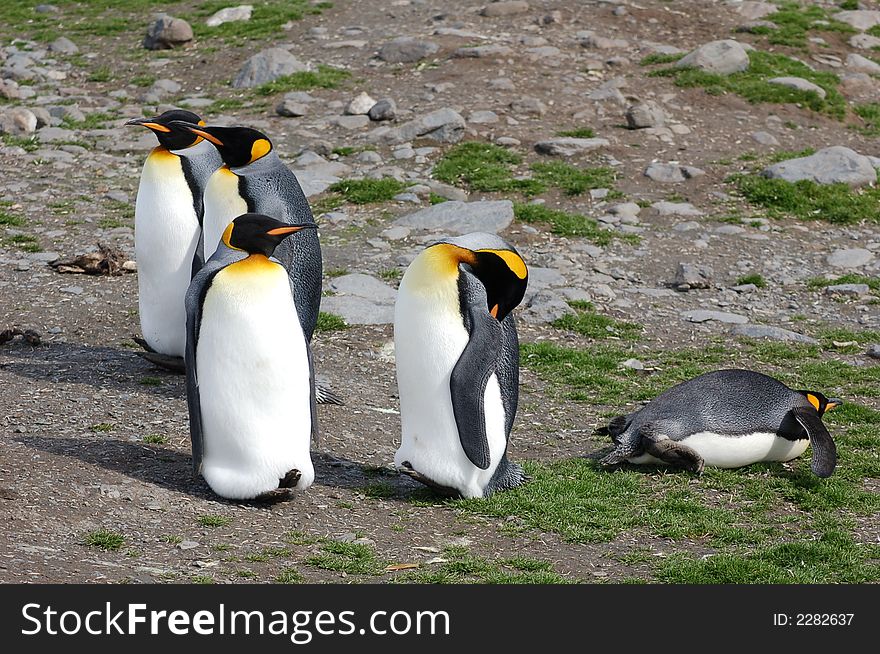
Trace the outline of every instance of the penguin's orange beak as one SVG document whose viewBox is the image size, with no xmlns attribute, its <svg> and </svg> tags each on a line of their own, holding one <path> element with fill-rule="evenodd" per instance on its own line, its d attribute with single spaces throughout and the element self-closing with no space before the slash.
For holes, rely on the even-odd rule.
<svg viewBox="0 0 880 654">
<path fill-rule="evenodd" d="M 313 223 L 307 223 L 303 224 L 274 228 L 266 232 L 268 235 L 275 236 L 281 236 L 288 235 L 307 228 L 317 228 L 317 225 Z"/>
<path fill-rule="evenodd" d="M 189 131 L 201 137 L 217 146 L 223 146 L 224 144 L 220 139 L 206 131 L 198 128 L 191 125 L 185 124 L 180 125 L 184 127 Z"/>
<path fill-rule="evenodd" d="M 124 124 L 127 126 L 142 126 L 158 132 L 168 133 L 172 131 L 171 129 L 158 123 L 152 122 L 148 119 L 131 119 Z"/>
</svg>

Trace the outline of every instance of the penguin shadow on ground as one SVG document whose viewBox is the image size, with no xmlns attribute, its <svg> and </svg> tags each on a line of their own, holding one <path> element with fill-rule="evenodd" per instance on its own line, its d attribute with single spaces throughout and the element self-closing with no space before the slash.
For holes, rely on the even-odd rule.
<svg viewBox="0 0 880 654">
<path fill-rule="evenodd" d="M 184 397 L 184 376 L 160 369 L 128 349 L 49 341 L 37 346 L 16 343 L 3 346 L 0 352 L 8 361 L 0 364 L 0 368 L 15 375 L 37 381 L 56 383 L 85 384 L 96 388 L 130 392 L 139 391 L 171 398 Z"/>
</svg>

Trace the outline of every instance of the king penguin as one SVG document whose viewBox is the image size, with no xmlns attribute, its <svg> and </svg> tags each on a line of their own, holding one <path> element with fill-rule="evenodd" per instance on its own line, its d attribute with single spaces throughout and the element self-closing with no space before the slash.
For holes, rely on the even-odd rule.
<svg viewBox="0 0 880 654">
<path fill-rule="evenodd" d="M 260 214 L 247 213 L 235 218 L 223 232 L 218 249 L 193 279 L 186 294 L 187 322 L 186 366 L 191 441 L 194 473 L 201 474 L 214 492 L 227 499 L 280 499 L 292 488 L 307 489 L 315 478 L 310 453 L 310 437 L 317 437 L 314 375 L 310 345 L 302 330 L 286 269 L 270 257 L 282 241 L 300 230 L 315 230 L 315 223 L 291 225 Z"/>
<path fill-rule="evenodd" d="M 135 250 L 138 267 L 139 313 L 144 345 L 160 356 L 149 359 L 155 363 L 173 367 L 173 358 L 181 367 L 185 346 L 185 317 L 184 296 L 192 277 L 205 260 L 200 249 L 203 192 L 209 177 L 223 162 L 213 145 L 180 126 L 179 121 L 195 125 L 204 124 L 196 113 L 180 110 L 171 110 L 153 118 L 129 120 L 126 124 L 147 127 L 157 136 L 159 143 L 148 155 L 141 174 L 135 208 Z"/>
<path fill-rule="evenodd" d="M 801 455 L 808 446 L 812 445 L 812 470 L 819 477 L 830 477 L 836 466 L 836 446 L 821 420 L 822 415 L 842 402 L 838 399 L 830 399 L 818 392 L 792 389 L 772 377 L 750 370 L 728 369 L 703 374 L 668 389 L 638 411 L 614 418 L 602 431 L 612 437 L 615 449 L 600 461 L 605 465 L 615 465 L 626 461 L 635 464 L 668 464 L 700 473 L 706 465 L 722 468 L 735 468 L 763 461 L 789 461 Z"/>
<path fill-rule="evenodd" d="M 411 262 L 401 281 L 395 306 L 394 340 L 402 432 L 401 444 L 393 459 L 397 469 L 445 494 L 479 498 L 522 484 L 526 479 L 521 467 L 508 461 L 506 451 L 518 404 L 519 353 L 517 332 L 512 311 L 522 300 L 528 280 L 528 269 L 517 251 L 496 235 L 473 233 L 445 239 L 426 248 Z"/>
<path fill-rule="evenodd" d="M 307 200 L 294 174 L 279 158 L 267 136 L 258 130 L 245 127 L 196 126 L 183 122 L 184 128 L 210 142 L 217 148 L 224 163 L 210 178 L 204 193 L 205 211 L 203 226 L 206 258 L 214 252 L 229 221 L 241 213 L 250 212 L 268 215 L 287 224 L 312 224 L 314 220 Z M 322 257 L 317 232 L 311 230 L 297 238 L 283 241 L 274 254 L 288 271 L 303 332 L 310 342 L 317 322 L 321 295 Z"/>
</svg>

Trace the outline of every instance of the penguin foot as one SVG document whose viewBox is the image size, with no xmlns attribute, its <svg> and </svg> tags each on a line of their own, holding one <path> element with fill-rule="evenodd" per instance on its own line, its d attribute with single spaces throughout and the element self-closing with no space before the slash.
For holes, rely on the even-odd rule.
<svg viewBox="0 0 880 654">
<path fill-rule="evenodd" d="M 691 448 L 676 441 L 668 439 L 656 441 L 651 441 L 646 439 L 645 448 L 648 453 L 664 462 L 674 466 L 682 468 L 698 475 L 702 474 L 704 467 L 704 460 L 696 451 Z"/>
<path fill-rule="evenodd" d="M 302 475 L 301 471 L 296 469 L 292 469 L 286 473 L 284 477 L 280 479 L 279 484 L 279 488 L 292 488 L 296 486 Z"/>
<path fill-rule="evenodd" d="M 132 340 L 143 348 L 146 352 L 156 352 L 144 339 L 139 337 L 133 336 Z"/>
<path fill-rule="evenodd" d="M 182 374 L 185 373 L 185 364 L 183 358 L 166 355 L 151 351 L 136 352 L 137 355 L 149 361 L 155 365 L 171 372 Z"/>
<path fill-rule="evenodd" d="M 292 490 L 289 488 L 277 488 L 256 496 L 252 501 L 265 504 L 273 504 L 288 500 L 292 497 Z"/>
<path fill-rule="evenodd" d="M 415 470 L 410 462 L 404 461 L 398 471 L 423 484 L 429 487 L 439 494 L 449 497 L 461 498 L 461 493 L 456 489 L 438 484 L 432 480 Z"/>
<path fill-rule="evenodd" d="M 604 466 L 611 466 L 618 465 L 625 462 L 635 454 L 628 449 L 618 447 L 604 457 L 599 460 L 600 464 Z"/>
</svg>

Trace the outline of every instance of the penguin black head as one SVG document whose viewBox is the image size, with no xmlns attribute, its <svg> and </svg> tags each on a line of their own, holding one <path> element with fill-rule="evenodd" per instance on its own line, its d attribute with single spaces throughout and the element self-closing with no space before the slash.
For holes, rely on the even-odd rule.
<svg viewBox="0 0 880 654">
<path fill-rule="evenodd" d="M 486 289 L 489 312 L 501 322 L 522 300 L 528 283 L 528 268 L 515 248 L 496 235 L 483 233 L 471 233 L 459 237 L 449 238 L 429 247 L 438 249 L 438 253 L 476 276 Z"/>
<path fill-rule="evenodd" d="M 266 215 L 253 213 L 246 213 L 237 217 L 227 226 L 221 238 L 223 244 L 232 249 L 244 251 L 252 255 L 256 254 L 268 257 L 272 255 L 275 249 L 285 238 L 303 229 L 316 229 L 317 225 L 313 223 L 306 223 L 293 225 L 279 221 Z"/>
<path fill-rule="evenodd" d="M 242 167 L 260 159 L 272 151 L 272 143 L 266 135 L 256 129 L 244 127 L 196 126 L 189 124 L 182 124 L 184 128 L 214 144 L 226 165 L 230 167 Z"/>
<path fill-rule="evenodd" d="M 127 121 L 124 125 L 135 125 L 145 127 L 153 131 L 162 146 L 169 150 L 178 150 L 190 147 L 198 143 L 202 138 L 188 130 L 184 125 L 203 126 L 204 122 L 197 114 L 184 110 L 175 109 L 167 111 L 158 116 L 152 118 L 134 119 Z"/>
<path fill-rule="evenodd" d="M 798 392 L 805 396 L 817 411 L 820 416 L 840 405 L 843 404 L 843 400 L 836 398 L 828 398 L 819 392 L 802 390 L 798 390 Z"/>
</svg>

